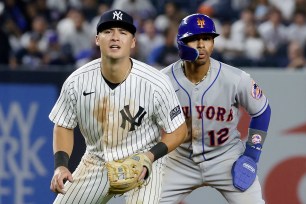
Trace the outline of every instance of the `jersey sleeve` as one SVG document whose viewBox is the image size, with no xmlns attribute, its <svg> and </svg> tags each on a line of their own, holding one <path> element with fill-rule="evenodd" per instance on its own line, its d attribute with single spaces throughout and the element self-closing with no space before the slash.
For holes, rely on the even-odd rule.
<svg viewBox="0 0 306 204">
<path fill-rule="evenodd" d="M 256 117 L 263 113 L 267 107 L 268 105 L 268 100 L 259 86 L 251 76 L 245 72 L 242 72 L 241 78 L 240 82 L 238 86 L 237 97 L 237 99 L 240 105 L 244 107 L 251 117 Z"/>
<path fill-rule="evenodd" d="M 76 113 L 75 109 L 76 103 L 76 95 L 74 91 L 74 82 L 71 81 L 67 79 L 63 85 L 60 95 L 51 112 L 49 115 L 49 119 L 56 124 L 62 127 L 69 128 L 67 129 L 72 129 L 76 127 L 77 123 L 76 118 Z"/>
<path fill-rule="evenodd" d="M 176 94 L 171 84 L 170 85 L 170 80 L 169 80 L 165 82 L 165 85 L 160 87 L 155 91 L 154 96 L 154 103 L 156 119 L 159 126 L 163 128 L 163 129 L 166 133 L 170 133 L 177 129 L 180 125 L 184 123 L 185 119 L 182 109 Z"/>
</svg>

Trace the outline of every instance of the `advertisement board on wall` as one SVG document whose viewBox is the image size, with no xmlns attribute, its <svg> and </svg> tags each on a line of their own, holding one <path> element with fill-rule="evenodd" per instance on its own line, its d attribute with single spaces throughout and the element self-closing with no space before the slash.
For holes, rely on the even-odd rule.
<svg viewBox="0 0 306 204">
<path fill-rule="evenodd" d="M 50 183 L 53 173 L 53 168 L 52 133 L 53 125 L 48 119 L 48 115 L 58 95 L 57 87 L 50 85 L 20 84 L 9 83 L 11 84 L 0 84 L 0 177 L 0 204 L 50 203 L 54 199 L 54 195 L 49 189 Z"/>
</svg>

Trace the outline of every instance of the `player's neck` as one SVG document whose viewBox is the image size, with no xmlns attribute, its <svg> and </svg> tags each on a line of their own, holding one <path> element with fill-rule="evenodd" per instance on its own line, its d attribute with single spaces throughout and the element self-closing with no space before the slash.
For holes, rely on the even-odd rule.
<svg viewBox="0 0 306 204">
<path fill-rule="evenodd" d="M 194 63 L 191 63 L 186 61 L 182 64 L 182 68 L 185 75 L 191 82 L 197 85 L 198 84 L 205 79 L 208 74 L 210 70 L 210 62 L 208 62 L 202 65 L 198 66 Z"/>
<path fill-rule="evenodd" d="M 132 62 L 129 57 L 128 59 L 120 60 L 102 60 L 101 63 L 101 72 L 104 77 L 108 80 L 113 83 L 120 83 L 125 80 L 128 76 L 131 70 L 132 66 Z"/>
</svg>

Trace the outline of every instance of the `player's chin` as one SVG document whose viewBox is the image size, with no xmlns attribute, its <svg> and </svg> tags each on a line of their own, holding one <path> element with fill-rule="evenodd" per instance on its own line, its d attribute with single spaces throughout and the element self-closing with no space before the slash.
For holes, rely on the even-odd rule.
<svg viewBox="0 0 306 204">
<path fill-rule="evenodd" d="M 111 55 L 118 55 L 123 51 L 119 50 L 114 50 L 110 49 L 108 53 Z"/>
<path fill-rule="evenodd" d="M 202 65 L 206 64 L 208 60 L 206 59 L 208 58 L 199 58 L 201 57 L 197 58 L 198 59 L 194 62 L 198 65 Z"/>
<path fill-rule="evenodd" d="M 120 53 L 116 53 L 110 52 L 112 53 L 108 53 L 108 57 L 115 60 L 118 59 L 122 58 L 122 54 Z"/>
</svg>

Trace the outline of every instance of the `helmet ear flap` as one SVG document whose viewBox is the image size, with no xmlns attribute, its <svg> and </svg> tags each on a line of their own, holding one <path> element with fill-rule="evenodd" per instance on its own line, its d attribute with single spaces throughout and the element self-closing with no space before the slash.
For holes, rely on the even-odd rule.
<svg viewBox="0 0 306 204">
<path fill-rule="evenodd" d="M 187 46 L 188 45 L 184 45 L 186 44 L 180 40 L 177 40 L 178 47 L 179 51 L 179 55 L 182 60 L 191 61 L 195 61 L 198 57 L 199 53 L 198 50 Z"/>
</svg>

